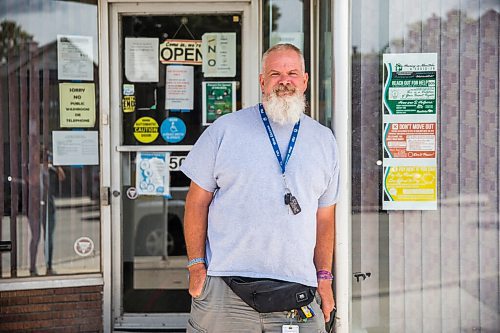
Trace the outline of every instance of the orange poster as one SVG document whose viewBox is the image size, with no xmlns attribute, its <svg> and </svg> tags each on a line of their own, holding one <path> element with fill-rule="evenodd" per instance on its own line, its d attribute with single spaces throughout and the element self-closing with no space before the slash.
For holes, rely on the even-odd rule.
<svg viewBox="0 0 500 333">
<path fill-rule="evenodd" d="M 413 122 L 411 123 L 386 123 L 384 130 L 384 158 L 436 158 L 436 122 Z"/>
</svg>

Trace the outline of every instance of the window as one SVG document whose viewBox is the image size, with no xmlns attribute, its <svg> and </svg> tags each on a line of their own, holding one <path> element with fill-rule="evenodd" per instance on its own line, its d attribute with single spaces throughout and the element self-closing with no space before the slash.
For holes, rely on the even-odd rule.
<svg viewBox="0 0 500 333">
<path fill-rule="evenodd" d="M 2 112 L 0 119 L 0 153 L 3 161 L 0 165 L 2 180 L 0 184 L 0 209 L 2 216 L 0 231 L 2 246 L 0 265 L 1 278 L 29 277 L 27 276 L 98 272 L 100 267 L 99 155 L 98 148 L 98 68 L 97 1 L 27 1 L 7 0 L 0 3 L 0 100 Z"/>
<path fill-rule="evenodd" d="M 352 270 L 354 275 L 352 285 L 353 330 L 393 332 L 431 332 L 498 331 L 500 321 L 499 310 L 499 143 L 498 139 L 499 119 L 499 27 L 500 9 L 497 1 L 438 1 L 430 0 L 408 1 L 357 1 L 352 1 L 352 251 Z M 382 137 L 397 127 L 382 127 L 382 103 L 384 56 L 398 59 L 402 67 L 412 63 L 399 60 L 414 57 L 421 61 L 429 53 L 436 59 L 437 93 L 435 98 L 435 134 L 426 137 L 432 139 L 429 151 L 435 150 L 435 177 L 427 178 L 434 182 L 437 193 L 436 209 L 422 210 L 414 206 L 410 209 L 400 209 L 408 200 L 415 204 L 418 193 L 426 194 L 425 187 L 412 184 L 404 179 L 403 172 L 393 174 L 400 178 L 389 185 L 390 172 L 383 173 Z M 389 201 L 381 194 L 384 185 L 391 195 L 409 194 L 405 199 L 394 199 L 399 209 L 383 211 L 381 203 Z M 400 169 L 417 178 L 426 173 L 412 172 L 411 167 L 419 163 L 409 158 L 400 158 L 409 167 Z M 422 118 L 412 116 L 409 120 L 393 119 L 393 124 L 406 123 L 417 124 Z M 411 151 L 409 138 L 408 145 L 401 145 L 396 149 Z M 416 68 L 411 75 L 424 70 Z M 391 139 L 394 148 L 397 140 Z M 410 83 L 404 79 L 398 82 Z"/>
<path fill-rule="evenodd" d="M 296 0 L 265 0 L 263 4 L 262 22 L 263 32 L 263 51 L 279 43 L 290 43 L 302 50 L 304 56 L 306 70 L 309 74 L 309 88 L 306 92 L 306 97 L 309 103 L 307 113 L 327 127 L 331 127 L 332 109 L 332 86 L 331 82 L 332 68 L 332 41 L 331 0 L 300 1 Z"/>
</svg>

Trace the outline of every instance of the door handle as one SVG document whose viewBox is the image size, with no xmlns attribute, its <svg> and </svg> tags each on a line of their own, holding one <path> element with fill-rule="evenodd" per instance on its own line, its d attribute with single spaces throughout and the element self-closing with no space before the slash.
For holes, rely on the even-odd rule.
<svg viewBox="0 0 500 333">
<path fill-rule="evenodd" d="M 110 202 L 110 188 L 105 186 L 103 187 L 101 187 L 101 194 L 100 192 L 101 204 L 103 206 L 109 206 Z"/>
<path fill-rule="evenodd" d="M 364 273 L 362 272 L 354 272 L 353 275 L 358 283 L 360 282 L 360 278 L 364 279 L 361 282 L 365 280 L 371 276 L 371 273 L 369 272 Z"/>
</svg>

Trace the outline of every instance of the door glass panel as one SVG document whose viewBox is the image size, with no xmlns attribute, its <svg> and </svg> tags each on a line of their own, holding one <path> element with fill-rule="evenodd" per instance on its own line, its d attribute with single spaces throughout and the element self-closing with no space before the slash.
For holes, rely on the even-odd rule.
<svg viewBox="0 0 500 333">
<path fill-rule="evenodd" d="M 99 134 L 99 85 L 98 10 L 97 1 L 27 1 L 5 0 L 0 2 L 0 160 L 0 279 L 23 278 L 47 275 L 62 275 L 101 272 L 100 167 L 98 140 Z M 88 143 L 81 149 L 83 142 Z"/>
<path fill-rule="evenodd" d="M 500 326 L 499 259 L 499 143 L 498 139 L 499 121 L 499 49 L 500 6 L 498 1 L 436 0 L 401 1 L 397 0 L 373 1 L 355 0 L 352 4 L 352 260 L 352 332 L 498 332 Z M 419 53 L 435 53 L 437 57 L 436 133 L 435 137 L 437 198 L 437 210 L 406 209 L 382 210 L 384 173 L 382 169 L 383 149 L 382 105 L 383 77 L 383 54 L 389 54 L 400 59 L 407 54 L 422 57 Z M 410 187 L 405 194 L 400 185 L 393 185 L 389 194 L 414 196 L 419 193 Z M 414 150 L 403 144 L 392 151 Z M 406 162 L 417 163 L 409 158 L 400 158 Z M 408 66 L 402 60 L 399 66 Z M 411 81 L 403 79 L 405 86 Z"/>
<path fill-rule="evenodd" d="M 333 50 L 332 41 L 332 0 L 326 1 L 319 1 L 318 25 L 319 27 L 317 40 L 318 50 L 318 105 L 318 121 L 322 124 L 330 128 L 332 127 L 332 106 L 333 102 L 332 97 L 332 65 L 333 61 L 332 54 Z"/>
<path fill-rule="evenodd" d="M 263 5 L 262 21 L 263 37 L 263 51 L 279 43 L 289 43 L 294 45 L 300 49 L 304 56 L 306 71 L 311 74 L 310 31 L 311 0 L 264 0 Z M 306 89 L 306 99 L 310 101 L 310 89 Z M 305 112 L 310 115 L 309 106 Z"/>
<path fill-rule="evenodd" d="M 230 14 L 204 15 L 127 16 L 121 16 L 122 88 L 122 144 L 129 147 L 130 152 L 121 153 L 122 174 L 123 278 L 123 312 L 141 313 L 162 312 L 189 312 L 191 299 L 187 290 L 187 259 L 183 233 L 184 203 L 190 180 L 177 170 L 189 150 L 207 126 L 221 115 L 241 108 L 241 14 Z M 143 166 L 136 163 L 143 153 L 150 146 L 156 153 L 167 154 L 165 158 L 169 172 L 168 195 L 140 195 L 135 199 L 129 188 L 139 189 L 141 183 L 136 182 L 138 166 L 143 173 Z M 156 71 L 149 74 L 158 74 L 158 81 L 140 82 L 139 74 L 130 71 L 130 43 L 131 38 L 150 38 L 156 38 L 159 55 L 149 63 L 143 60 L 143 65 L 153 65 L 160 58 Z M 214 33 L 220 44 L 212 45 L 208 40 L 208 45 L 219 50 L 225 49 L 227 61 L 234 54 L 234 63 L 219 67 L 214 75 L 207 74 L 210 69 L 203 68 L 201 60 L 206 54 L 200 48 L 205 33 Z M 141 50 L 136 44 L 134 57 L 139 57 Z M 166 41 L 170 42 L 168 49 L 164 49 L 162 45 Z M 175 58 L 179 63 L 162 63 Z M 236 41 L 232 44 L 230 37 L 235 35 Z M 222 61 L 225 55 L 212 61 Z M 229 40 L 224 46 L 224 38 L 228 36 Z"/>
</svg>

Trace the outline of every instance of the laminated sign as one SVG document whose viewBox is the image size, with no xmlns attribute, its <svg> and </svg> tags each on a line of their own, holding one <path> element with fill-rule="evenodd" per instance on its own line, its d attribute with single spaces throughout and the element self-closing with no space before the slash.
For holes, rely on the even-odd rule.
<svg viewBox="0 0 500 333">
<path fill-rule="evenodd" d="M 389 158 L 435 158 L 436 154 L 436 124 L 432 122 L 430 123 L 416 123 L 386 123 L 384 133 L 384 157 Z"/>
<path fill-rule="evenodd" d="M 384 168 L 384 194 L 388 209 L 393 205 L 404 207 L 407 209 L 415 209 L 415 202 L 420 210 L 426 207 L 432 207 L 432 203 L 436 201 L 436 167 L 413 167 L 403 166 L 401 167 L 388 167 Z M 425 204 L 430 202 L 430 205 Z M 411 204 L 404 204 L 409 202 Z"/>
<path fill-rule="evenodd" d="M 436 151 L 437 133 L 436 99 L 437 93 L 437 53 L 408 53 L 406 54 L 383 54 L 382 122 L 383 140 L 382 139 L 384 178 L 382 191 L 383 195 L 383 209 L 390 210 L 437 210 L 437 155 Z"/>
<path fill-rule="evenodd" d="M 211 82 L 204 81 L 202 86 L 203 104 L 203 110 L 202 121 L 203 125 L 208 125 L 214 122 L 215 120 L 223 115 L 236 111 L 236 81 L 224 82 L 221 81 Z"/>
<path fill-rule="evenodd" d="M 391 114 L 436 114 L 436 77 L 437 55 L 432 53 L 427 54 L 384 54 L 384 89 L 383 93 L 384 113 Z"/>
<path fill-rule="evenodd" d="M 85 128 L 94 127 L 96 118 L 95 99 L 95 88 L 94 83 L 59 83 L 60 107 L 60 127 Z"/>
</svg>

